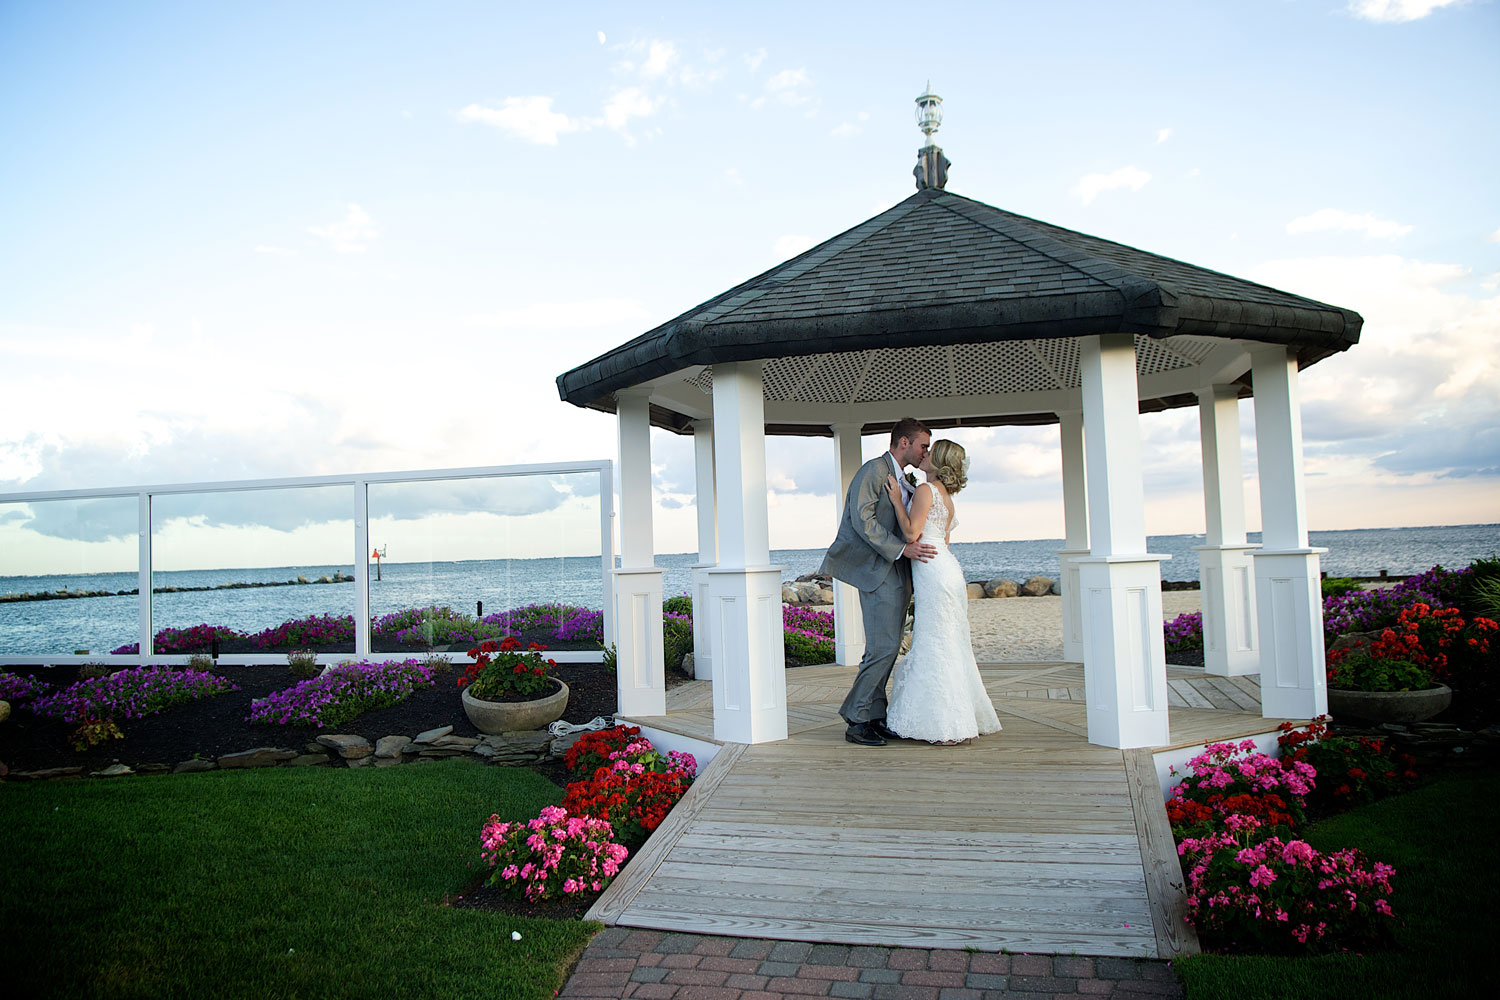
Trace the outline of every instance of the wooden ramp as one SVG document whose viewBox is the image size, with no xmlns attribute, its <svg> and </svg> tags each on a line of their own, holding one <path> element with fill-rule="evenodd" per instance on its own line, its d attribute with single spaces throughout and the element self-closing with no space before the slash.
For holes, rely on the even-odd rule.
<svg viewBox="0 0 1500 1000">
<path fill-rule="evenodd" d="M 1150 750 L 1123 751 L 1090 745 L 1085 738 L 1082 666 L 1066 663 L 980 665 L 1005 730 L 959 747 L 938 747 L 904 741 L 876 749 L 845 743 L 837 708 L 853 678 L 853 667 L 809 667 L 787 672 L 790 739 L 767 745 L 726 744 L 672 814 L 587 915 L 605 923 L 687 932 L 842 943 L 1167 958 L 1197 950 L 1196 938 L 1183 921 L 1182 875 L 1169 830 Z M 1186 745 L 1271 731 L 1278 720 L 1260 719 L 1254 681 L 1205 677 L 1202 669 L 1173 668 L 1170 718 L 1175 742 Z M 711 687 L 695 681 L 668 692 L 668 716 L 628 720 L 711 741 Z"/>
</svg>

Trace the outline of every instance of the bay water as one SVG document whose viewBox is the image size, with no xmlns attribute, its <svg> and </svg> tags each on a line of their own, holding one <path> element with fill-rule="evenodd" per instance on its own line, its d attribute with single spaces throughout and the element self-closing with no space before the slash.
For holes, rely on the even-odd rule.
<svg viewBox="0 0 1500 1000">
<path fill-rule="evenodd" d="M 599 556 L 382 564 L 378 583 L 371 568 L 371 611 L 376 616 L 438 603 L 471 613 L 480 601 L 486 614 L 537 603 L 562 603 L 599 609 L 603 602 L 603 569 Z M 1329 576 L 1375 576 L 1383 571 L 1398 577 L 1422 572 L 1437 564 L 1456 569 L 1478 558 L 1500 554 L 1500 524 L 1309 532 L 1311 545 L 1327 549 L 1320 563 Z M 71 652 L 84 648 L 97 655 L 136 640 L 140 625 L 136 595 L 0 603 L 0 656 Z M 356 600 L 353 582 L 304 584 L 160 593 L 153 596 L 153 630 L 209 623 L 254 633 L 288 620 L 316 614 L 352 615 Z M 1057 575 L 1060 538 L 1040 540 L 954 543 L 953 550 L 970 581 Z M 230 583 L 274 583 L 354 573 L 348 564 L 156 572 L 153 587 L 215 587 Z M 132 590 L 138 585 L 135 573 L 0 576 L 0 594 L 77 590 Z M 1195 546 L 1203 544 L 1202 535 L 1167 535 L 1148 538 L 1148 551 L 1172 556 L 1161 565 L 1164 581 L 1192 581 L 1199 577 Z M 688 593 L 696 553 L 657 554 L 656 565 L 664 569 L 664 596 Z M 823 549 L 784 549 L 772 551 L 772 564 L 781 565 L 785 582 L 818 570 Z"/>
</svg>

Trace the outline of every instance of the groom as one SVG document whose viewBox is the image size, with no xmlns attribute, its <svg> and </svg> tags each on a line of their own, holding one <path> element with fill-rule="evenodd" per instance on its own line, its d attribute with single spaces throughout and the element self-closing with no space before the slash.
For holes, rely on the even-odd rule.
<svg viewBox="0 0 1500 1000">
<path fill-rule="evenodd" d="M 928 452 L 932 435 L 926 426 L 907 416 L 893 426 L 888 452 L 864 464 L 851 481 L 836 539 L 827 552 L 820 571 L 859 589 L 866 648 L 855 680 L 839 711 L 848 725 L 845 736 L 848 742 L 866 746 L 879 746 L 895 736 L 885 725 L 887 698 L 885 688 L 898 653 L 905 613 L 911 594 L 910 558 L 926 562 L 936 555 L 935 547 L 922 541 L 904 542 L 887 491 L 887 475 L 895 475 L 900 482 L 904 500 L 909 508 L 913 488 L 903 475 L 904 466 L 921 464 Z"/>
</svg>

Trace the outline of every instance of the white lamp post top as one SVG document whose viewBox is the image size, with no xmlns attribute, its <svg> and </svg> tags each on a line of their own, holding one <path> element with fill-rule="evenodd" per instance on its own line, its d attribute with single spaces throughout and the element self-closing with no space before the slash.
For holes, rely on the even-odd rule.
<svg viewBox="0 0 1500 1000">
<path fill-rule="evenodd" d="M 941 97 L 932 92 L 929 81 L 926 92 L 915 99 L 917 125 L 926 138 L 925 146 L 934 146 L 933 136 L 942 123 Z"/>
</svg>

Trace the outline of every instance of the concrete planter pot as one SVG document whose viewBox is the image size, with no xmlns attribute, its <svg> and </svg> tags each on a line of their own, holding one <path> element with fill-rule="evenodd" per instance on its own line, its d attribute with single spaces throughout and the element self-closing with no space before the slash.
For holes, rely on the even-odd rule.
<svg viewBox="0 0 1500 1000">
<path fill-rule="evenodd" d="M 462 705 L 471 723 L 482 733 L 493 735 L 509 731 L 536 730 L 562 717 L 568 701 L 570 691 L 565 683 L 555 677 L 550 680 L 557 686 L 554 692 L 529 701 L 515 702 L 497 702 L 474 698 L 466 688 L 461 693 Z"/>
<path fill-rule="evenodd" d="M 1452 692 L 1448 686 L 1439 684 L 1433 687 L 1412 691 L 1377 691 L 1371 692 L 1329 688 L 1327 694 L 1329 711 L 1334 718 L 1341 720 L 1350 717 L 1376 722 L 1407 723 L 1425 721 L 1444 711 L 1451 704 Z"/>
</svg>

